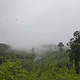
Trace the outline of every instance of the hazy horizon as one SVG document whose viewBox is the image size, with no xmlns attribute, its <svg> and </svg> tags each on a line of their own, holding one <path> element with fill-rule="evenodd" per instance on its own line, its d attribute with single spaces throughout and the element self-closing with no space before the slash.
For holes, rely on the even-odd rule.
<svg viewBox="0 0 80 80">
<path fill-rule="evenodd" d="M 73 34 L 76 30 L 80 30 L 80 8 L 79 10 L 80 4 L 80 0 L 66 0 L 68 1 L 60 0 L 0 0 L 0 43 L 5 43 L 10 45 L 14 47 L 25 48 L 41 45 L 48 44 L 58 44 L 59 42 L 63 42 L 65 45 L 68 41 L 69 43 L 70 38 L 72 38 Z"/>
</svg>

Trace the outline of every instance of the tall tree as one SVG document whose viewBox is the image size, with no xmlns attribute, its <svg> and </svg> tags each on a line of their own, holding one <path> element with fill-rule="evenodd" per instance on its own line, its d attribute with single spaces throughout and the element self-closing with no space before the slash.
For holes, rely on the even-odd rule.
<svg viewBox="0 0 80 80">
<path fill-rule="evenodd" d="M 77 74 L 79 74 L 79 67 L 80 55 L 80 31 L 75 31 L 73 35 L 73 39 L 72 37 L 67 45 L 71 46 L 70 47 L 70 53 L 71 51 L 70 57 L 70 61 L 73 61 L 74 59 L 75 63 L 75 69 Z"/>
<path fill-rule="evenodd" d="M 59 42 L 58 46 L 60 51 L 63 51 L 64 44 L 61 42 Z"/>
</svg>

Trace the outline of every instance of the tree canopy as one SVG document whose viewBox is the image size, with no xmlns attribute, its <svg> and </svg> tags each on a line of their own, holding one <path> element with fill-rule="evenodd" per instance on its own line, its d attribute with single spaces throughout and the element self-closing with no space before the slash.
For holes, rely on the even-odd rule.
<svg viewBox="0 0 80 80">
<path fill-rule="evenodd" d="M 64 44 L 61 42 L 59 42 L 58 46 L 61 52 L 63 50 L 62 47 L 64 47 Z"/>
<path fill-rule="evenodd" d="M 80 55 L 80 31 L 75 31 L 73 35 L 73 38 L 71 38 L 68 44 L 70 47 L 70 53 L 71 51 L 70 57 L 70 61 L 76 60 L 75 61 L 75 67 L 77 75 L 79 72 L 79 67 Z"/>
</svg>

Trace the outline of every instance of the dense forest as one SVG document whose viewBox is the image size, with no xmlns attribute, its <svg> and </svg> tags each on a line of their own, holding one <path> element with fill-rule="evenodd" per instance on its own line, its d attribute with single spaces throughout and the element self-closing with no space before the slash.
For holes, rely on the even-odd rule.
<svg viewBox="0 0 80 80">
<path fill-rule="evenodd" d="M 70 47 L 69 49 L 64 49 L 64 47 L 66 48 L 62 42 L 58 42 L 60 43 L 56 46 L 58 46 L 58 50 L 54 51 L 50 50 L 42 52 L 44 53 L 42 54 L 41 55 L 41 56 L 37 58 L 37 60 L 34 59 L 38 56 L 38 55 L 32 51 L 34 51 L 34 48 L 33 48 L 31 53 L 26 51 L 21 50 L 11 49 L 11 47 L 10 46 L 6 44 L 0 43 L 0 80 L 80 80 L 79 67 L 80 69 L 79 64 L 79 62 L 80 58 L 79 60 L 80 44 L 80 35 L 79 31 L 76 31 L 74 34 L 74 38 L 70 40 L 70 41 L 67 45 L 71 46 Z"/>
</svg>

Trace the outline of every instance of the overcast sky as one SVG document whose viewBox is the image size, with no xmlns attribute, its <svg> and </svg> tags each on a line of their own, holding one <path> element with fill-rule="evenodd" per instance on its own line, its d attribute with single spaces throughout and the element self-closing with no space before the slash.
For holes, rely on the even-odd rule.
<svg viewBox="0 0 80 80">
<path fill-rule="evenodd" d="M 9 44 L 13 46 L 20 47 L 24 48 L 31 47 L 38 45 L 47 44 L 57 44 L 61 41 L 66 44 L 72 36 L 73 34 L 76 30 L 80 30 L 80 0 L 0 0 L 0 41 L 1 43 L 5 43 Z"/>
</svg>

